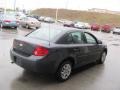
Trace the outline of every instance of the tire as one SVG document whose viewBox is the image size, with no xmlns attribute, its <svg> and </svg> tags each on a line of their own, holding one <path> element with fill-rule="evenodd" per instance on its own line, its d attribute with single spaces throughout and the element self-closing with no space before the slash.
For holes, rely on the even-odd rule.
<svg viewBox="0 0 120 90">
<path fill-rule="evenodd" d="M 17 29 L 19 27 L 15 26 L 14 29 Z"/>
<path fill-rule="evenodd" d="M 72 63 L 70 61 L 66 61 L 62 63 L 59 67 L 56 73 L 56 79 L 61 82 L 68 80 L 72 72 Z"/>
<path fill-rule="evenodd" d="M 29 29 L 30 28 L 28 24 L 26 24 L 25 28 Z"/>
<path fill-rule="evenodd" d="M 100 61 L 99 59 L 98 64 L 104 64 L 107 54 L 105 51 L 101 54 Z"/>
<path fill-rule="evenodd" d="M 39 29 L 41 27 L 36 27 L 36 29 Z"/>
</svg>

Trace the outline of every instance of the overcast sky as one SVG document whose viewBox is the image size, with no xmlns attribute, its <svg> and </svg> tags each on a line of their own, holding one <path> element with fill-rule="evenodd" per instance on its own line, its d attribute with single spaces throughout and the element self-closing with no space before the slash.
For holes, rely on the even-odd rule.
<svg viewBox="0 0 120 90">
<path fill-rule="evenodd" d="M 16 0 L 16 8 L 17 7 L 21 8 L 22 10 L 22 8 L 29 9 L 44 8 L 65 8 L 69 9 L 82 10 L 86 10 L 92 8 L 96 8 L 107 9 L 115 11 L 120 11 L 120 0 Z M 14 2 L 15 0 L 0 0 L 0 7 L 14 8 Z"/>
</svg>

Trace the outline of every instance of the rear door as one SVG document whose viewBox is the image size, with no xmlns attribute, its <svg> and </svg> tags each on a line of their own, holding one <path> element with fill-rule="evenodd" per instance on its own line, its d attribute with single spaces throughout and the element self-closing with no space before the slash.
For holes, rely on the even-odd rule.
<svg viewBox="0 0 120 90">
<path fill-rule="evenodd" d="M 88 49 L 87 58 L 88 58 L 86 62 L 88 62 L 86 63 L 92 62 L 98 59 L 99 59 L 100 53 L 100 49 L 101 51 L 99 44 L 97 43 L 97 39 L 91 34 L 86 32 L 84 33 L 85 37 L 85 41 L 86 39 L 85 45 L 86 45 Z"/>
</svg>

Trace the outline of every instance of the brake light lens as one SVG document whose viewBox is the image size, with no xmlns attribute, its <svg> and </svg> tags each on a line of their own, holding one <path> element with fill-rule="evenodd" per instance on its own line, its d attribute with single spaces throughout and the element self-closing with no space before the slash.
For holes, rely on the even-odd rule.
<svg viewBox="0 0 120 90">
<path fill-rule="evenodd" d="M 48 54 L 48 49 L 47 49 L 43 47 L 36 47 L 34 51 L 33 50 L 33 55 L 38 56 L 44 56 Z"/>
</svg>

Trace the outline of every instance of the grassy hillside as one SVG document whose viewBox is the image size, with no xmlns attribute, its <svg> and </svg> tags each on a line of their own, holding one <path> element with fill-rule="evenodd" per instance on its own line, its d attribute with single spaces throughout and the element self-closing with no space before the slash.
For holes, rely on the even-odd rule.
<svg viewBox="0 0 120 90">
<path fill-rule="evenodd" d="M 61 19 L 77 20 L 79 20 L 85 22 L 92 23 L 107 24 L 115 25 L 116 26 L 120 26 L 120 15 L 109 14 L 105 13 L 99 13 L 93 12 L 81 11 L 73 10 L 59 9 L 58 14 L 58 18 Z M 50 16 L 55 18 L 55 15 L 56 9 L 42 8 L 43 9 L 38 9 L 31 12 L 34 14 L 35 14 L 43 16 Z"/>
</svg>

